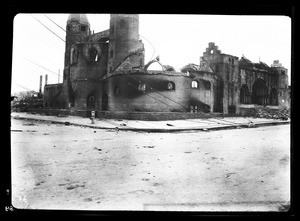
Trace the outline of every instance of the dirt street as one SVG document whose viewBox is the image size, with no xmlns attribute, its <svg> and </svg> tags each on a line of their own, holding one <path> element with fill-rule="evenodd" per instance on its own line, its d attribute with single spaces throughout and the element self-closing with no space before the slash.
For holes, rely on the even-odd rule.
<svg viewBox="0 0 300 221">
<path fill-rule="evenodd" d="M 290 199 L 290 125 L 285 125 L 266 127 L 205 132 L 205 131 L 173 133 L 153 133 L 104 130 L 12 119 L 11 131 L 12 175 L 12 193 L 13 207 L 22 208 L 82 210 L 175 210 L 218 211 L 226 210 L 235 211 L 241 211 L 280 210 L 282 204 L 288 203 Z"/>
</svg>

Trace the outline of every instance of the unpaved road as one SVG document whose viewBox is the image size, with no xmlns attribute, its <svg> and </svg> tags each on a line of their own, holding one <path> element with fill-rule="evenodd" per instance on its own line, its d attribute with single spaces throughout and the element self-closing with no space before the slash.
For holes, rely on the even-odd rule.
<svg viewBox="0 0 300 221">
<path fill-rule="evenodd" d="M 290 200 L 290 125 L 205 132 L 157 133 L 134 132 L 99 130 L 88 128 L 42 123 L 34 121 L 12 119 L 11 129 L 12 177 L 12 202 L 14 207 L 18 208 L 84 210 L 181 210 L 214 211 L 231 210 L 244 211 L 277 210 L 285 203 Z"/>
</svg>

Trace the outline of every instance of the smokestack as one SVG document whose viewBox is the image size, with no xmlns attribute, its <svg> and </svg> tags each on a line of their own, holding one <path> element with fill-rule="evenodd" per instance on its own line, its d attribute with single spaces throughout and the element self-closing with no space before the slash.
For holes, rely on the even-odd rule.
<svg viewBox="0 0 300 221">
<path fill-rule="evenodd" d="M 48 75 L 46 73 L 45 78 L 45 85 L 47 85 L 48 79 Z"/>
<path fill-rule="evenodd" d="M 42 75 L 40 75 L 40 79 L 39 92 L 41 95 L 42 91 Z"/>
</svg>

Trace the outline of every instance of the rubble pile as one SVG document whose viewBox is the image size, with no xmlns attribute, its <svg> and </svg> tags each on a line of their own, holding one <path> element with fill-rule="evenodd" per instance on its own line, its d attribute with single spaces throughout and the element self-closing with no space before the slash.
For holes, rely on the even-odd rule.
<svg viewBox="0 0 300 221">
<path fill-rule="evenodd" d="M 281 111 L 280 110 L 276 111 L 272 111 L 265 109 L 257 108 L 253 108 L 251 113 L 250 116 L 257 118 L 277 119 L 284 120 L 288 120 L 290 117 L 290 111 L 289 111 L 285 109 Z"/>
</svg>

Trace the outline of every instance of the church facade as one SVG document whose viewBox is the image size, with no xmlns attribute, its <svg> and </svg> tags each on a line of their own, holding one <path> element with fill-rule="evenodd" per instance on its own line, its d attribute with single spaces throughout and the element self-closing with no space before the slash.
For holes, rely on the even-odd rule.
<svg viewBox="0 0 300 221">
<path fill-rule="evenodd" d="M 199 64 L 187 64 L 178 73 L 172 66 L 161 64 L 158 57 L 144 64 L 144 44 L 139 38 L 139 16 L 135 14 L 111 14 L 109 29 L 96 33 L 91 32 L 89 22 L 85 14 L 71 14 L 67 21 L 65 55 L 63 78 L 63 84 L 46 84 L 44 88 L 44 108 L 75 110 L 88 113 L 93 110 L 99 113 L 144 112 L 152 112 L 159 113 L 166 112 L 181 113 L 185 112 L 194 113 L 209 113 L 238 114 L 254 106 L 262 106 L 274 109 L 289 109 L 290 105 L 287 70 L 276 60 L 270 67 L 263 62 L 253 63 L 245 57 L 239 58 L 235 56 L 222 53 L 214 43 L 210 43 L 199 60 Z M 157 62 L 162 66 L 162 71 L 150 70 L 151 64 Z"/>
</svg>

